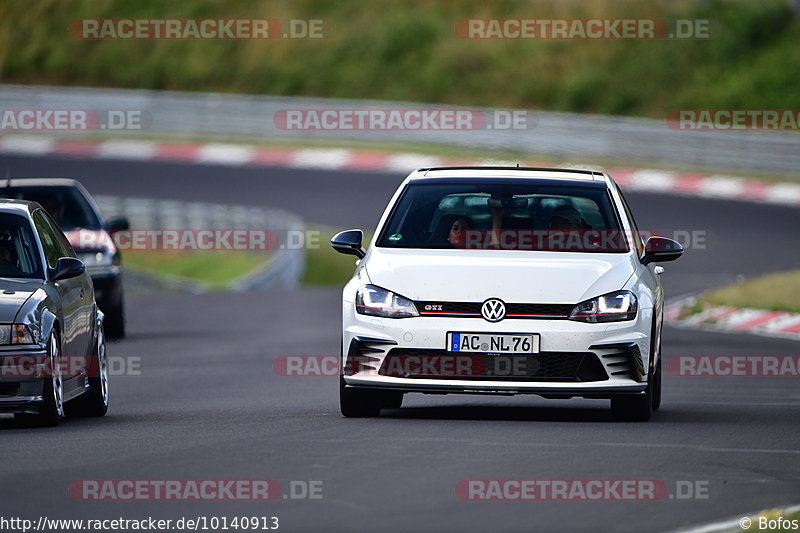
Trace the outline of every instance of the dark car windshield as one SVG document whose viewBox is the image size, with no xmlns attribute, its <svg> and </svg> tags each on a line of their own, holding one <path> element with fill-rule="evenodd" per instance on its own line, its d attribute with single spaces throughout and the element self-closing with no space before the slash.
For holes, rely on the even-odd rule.
<svg viewBox="0 0 800 533">
<path fill-rule="evenodd" d="M 13 186 L 0 193 L 4 197 L 38 202 L 48 212 L 63 231 L 70 231 L 78 228 L 93 229 L 102 229 L 102 223 L 80 190 L 74 187 L 61 185 L 53 186 Z"/>
<path fill-rule="evenodd" d="M 456 179 L 424 183 L 410 183 L 404 191 L 379 237 L 378 246 L 392 248 L 429 248 L 502 249 L 620 253 L 629 251 L 628 241 L 621 228 L 605 184 L 555 184 L 538 180 L 501 180 Z"/>
<path fill-rule="evenodd" d="M 37 243 L 33 236 L 29 221 L 26 217 L 5 213 L 0 213 L 0 278 L 43 278 Z"/>
</svg>

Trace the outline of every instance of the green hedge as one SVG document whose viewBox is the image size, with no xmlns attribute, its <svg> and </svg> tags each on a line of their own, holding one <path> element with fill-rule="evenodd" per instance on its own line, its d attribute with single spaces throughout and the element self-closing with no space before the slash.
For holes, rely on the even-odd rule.
<svg viewBox="0 0 800 533">
<path fill-rule="evenodd" d="M 664 117 L 668 110 L 682 108 L 800 108 L 800 21 L 793 16 L 786 1 L 683 1 L 589 0 L 582 2 L 455 1 L 441 2 L 418 1 L 384 2 L 302 0 L 220 2 L 216 0 L 182 0 L 174 2 L 131 0 L 38 0 L 0 2 L 0 79 L 6 83 L 28 83 L 387 99 Z M 79 41 L 66 30 L 73 19 L 101 17 L 232 17 L 324 19 L 326 38 L 318 40 L 232 41 Z M 713 37 L 707 40 L 596 41 L 466 40 L 457 36 L 453 25 L 460 19 L 473 17 L 541 18 L 576 17 L 711 18 Z"/>
</svg>

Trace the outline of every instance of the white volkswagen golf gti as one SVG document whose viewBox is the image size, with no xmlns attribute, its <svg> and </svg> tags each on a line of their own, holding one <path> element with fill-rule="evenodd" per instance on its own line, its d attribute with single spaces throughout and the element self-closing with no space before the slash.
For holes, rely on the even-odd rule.
<svg viewBox="0 0 800 533">
<path fill-rule="evenodd" d="M 398 188 L 381 218 L 369 249 L 362 249 L 362 230 L 342 231 L 331 240 L 334 250 L 359 257 L 355 273 L 344 289 L 340 403 L 343 416 L 377 416 L 382 409 L 401 407 L 404 393 L 535 394 L 547 398 L 583 398 L 610 399 L 614 414 L 624 420 L 648 420 L 661 401 L 660 343 L 664 297 L 657 262 L 676 260 L 684 251 L 678 242 L 654 235 L 645 242 L 618 187 L 608 174 L 585 170 L 506 167 L 422 168 L 410 174 Z"/>
</svg>

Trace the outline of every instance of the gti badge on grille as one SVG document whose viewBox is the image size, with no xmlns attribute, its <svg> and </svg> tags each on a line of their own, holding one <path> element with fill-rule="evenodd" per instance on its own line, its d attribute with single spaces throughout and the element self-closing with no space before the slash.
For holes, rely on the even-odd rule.
<svg viewBox="0 0 800 533">
<path fill-rule="evenodd" d="M 506 308 L 504 303 L 502 300 L 495 298 L 490 298 L 483 303 L 481 309 L 481 314 L 486 321 L 493 322 L 497 322 L 503 319 L 506 313 Z"/>
</svg>

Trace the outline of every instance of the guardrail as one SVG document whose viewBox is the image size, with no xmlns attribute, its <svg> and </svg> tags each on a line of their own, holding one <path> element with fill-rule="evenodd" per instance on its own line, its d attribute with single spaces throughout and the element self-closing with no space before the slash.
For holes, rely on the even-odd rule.
<svg viewBox="0 0 800 533">
<path fill-rule="evenodd" d="M 61 109 L 132 110 L 141 112 L 146 126 L 140 130 L 127 129 L 118 134 L 183 138 L 270 140 L 298 138 L 316 138 L 460 145 L 473 148 L 513 150 L 569 157 L 593 157 L 684 166 L 693 165 L 710 168 L 800 175 L 800 132 L 712 131 L 687 131 L 670 129 L 664 120 L 535 111 L 527 111 L 527 128 L 522 130 L 398 131 L 286 131 L 275 126 L 274 118 L 279 111 L 290 109 L 443 109 L 434 105 L 398 102 L 283 97 L 118 89 L 0 85 L 0 109 Z M 484 109 L 489 114 L 498 110 Z"/>
<path fill-rule="evenodd" d="M 128 218 L 131 228 L 138 230 L 163 230 L 176 229 L 180 230 L 237 229 L 270 230 L 279 238 L 276 248 L 265 254 L 263 265 L 245 276 L 230 283 L 229 287 L 236 291 L 260 289 L 276 286 L 296 287 L 299 283 L 305 270 L 305 251 L 286 242 L 290 232 L 304 231 L 304 224 L 300 218 L 283 210 L 211 203 L 189 202 L 97 195 L 95 199 L 105 217 L 122 216 Z M 160 282 L 171 288 L 192 292 L 203 292 L 203 284 L 175 276 L 161 276 L 157 279 L 139 280 L 144 284 Z M 138 279 L 141 275 L 133 277 Z"/>
</svg>

